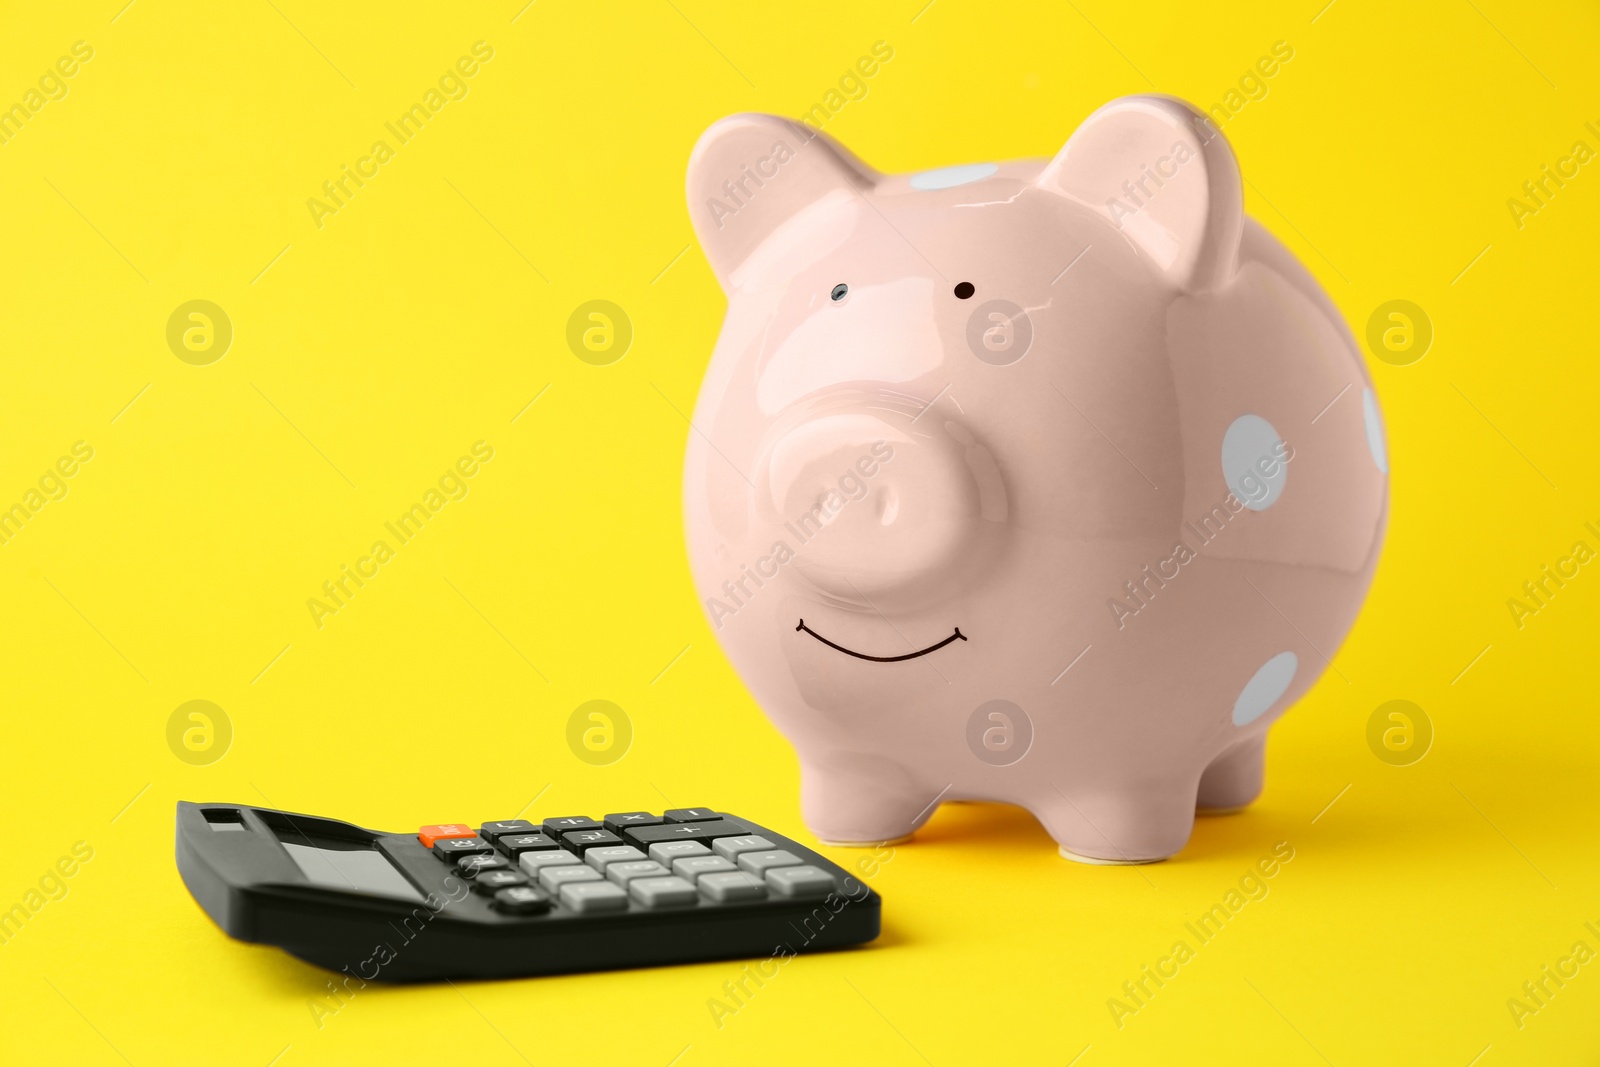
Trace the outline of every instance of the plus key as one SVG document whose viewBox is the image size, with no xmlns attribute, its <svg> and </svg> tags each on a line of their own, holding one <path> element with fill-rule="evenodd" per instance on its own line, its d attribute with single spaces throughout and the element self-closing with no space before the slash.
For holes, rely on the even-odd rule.
<svg viewBox="0 0 1600 1067">
<path fill-rule="evenodd" d="M 740 823 L 724 817 L 688 823 L 669 823 L 657 825 L 625 828 L 623 835 L 627 842 L 648 852 L 650 845 L 670 841 L 709 841 L 724 837 L 734 837 L 744 835 L 748 830 Z"/>
</svg>

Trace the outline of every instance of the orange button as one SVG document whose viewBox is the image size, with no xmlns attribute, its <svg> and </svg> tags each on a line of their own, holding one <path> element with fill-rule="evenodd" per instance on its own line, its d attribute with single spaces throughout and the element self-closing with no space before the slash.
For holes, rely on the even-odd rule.
<svg viewBox="0 0 1600 1067">
<path fill-rule="evenodd" d="M 473 838 L 477 836 L 475 830 L 469 826 L 462 824 L 440 824 L 438 825 L 426 825 L 419 828 L 418 836 L 424 846 L 431 848 L 436 840 L 447 839 Z"/>
</svg>

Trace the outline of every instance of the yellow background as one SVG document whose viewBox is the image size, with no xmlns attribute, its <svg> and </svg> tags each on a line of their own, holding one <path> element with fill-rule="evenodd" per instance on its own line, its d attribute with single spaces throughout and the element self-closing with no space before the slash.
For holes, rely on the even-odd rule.
<svg viewBox="0 0 1600 1067">
<path fill-rule="evenodd" d="M 0 553 L 5 772 L 0 908 L 18 901 L 80 839 L 95 855 L 0 951 L 0 1061 L 98 1064 L 614 1063 L 965 1063 L 1592 1064 L 1600 1053 L 1600 962 L 1591 962 L 1519 1029 L 1506 1003 L 1600 924 L 1595 700 L 1600 568 L 1591 563 L 1519 631 L 1505 603 L 1600 522 L 1593 311 L 1600 166 L 1592 162 L 1519 230 L 1505 203 L 1600 123 L 1593 5 L 1473 2 L 1009 5 L 962 0 L 808 4 L 496 2 L 388 5 L 104 2 L 6 6 L 0 36 L 0 104 L 19 99 L 79 39 L 95 54 L 1 151 L 0 503 L 12 504 L 80 439 L 95 455 Z M 725 304 L 692 235 L 682 195 L 685 160 L 700 130 L 730 111 L 804 112 L 881 39 L 895 54 L 827 129 L 885 171 L 1052 154 L 1087 113 L 1114 96 L 1158 89 L 1210 106 L 1281 39 L 1295 54 L 1225 128 L 1242 162 L 1248 207 L 1324 283 L 1359 337 L 1380 302 L 1414 300 L 1437 330 L 1431 352 L 1410 367 L 1369 361 L 1387 418 L 1393 474 L 1389 541 L 1368 606 L 1331 671 L 1271 736 L 1267 793 L 1246 815 L 1202 821 L 1181 856 L 1147 869 L 1099 869 L 1063 862 L 1035 822 L 1011 808 L 948 807 L 868 879 L 886 898 L 884 936 L 870 949 L 794 961 L 718 1029 L 706 1004 L 742 969 L 737 961 L 555 979 L 363 990 L 319 1028 L 311 1007 L 328 976 L 275 950 L 226 940 L 189 899 L 171 859 L 175 800 L 266 803 L 395 831 L 446 820 L 589 813 L 703 803 L 746 814 L 800 838 L 795 761 L 721 656 L 689 586 L 678 501 L 686 422 Z M 314 627 L 305 603 L 479 439 L 495 459 L 337 615 Z M 495 57 L 320 230 L 305 205 L 480 39 Z M 1296 854 L 1253 902 L 1119 1030 L 1106 1006 L 1280 840 Z M 580 763 L 564 741 L 568 714 L 596 697 L 619 703 L 635 726 L 631 752 L 609 767 Z M 1365 741 L 1369 714 L 1391 698 L 1416 701 L 1437 731 L 1431 752 L 1409 768 L 1381 763 Z M 591 298 L 625 307 L 636 337 L 620 363 L 591 367 L 566 347 L 567 316 Z M 164 339 L 172 310 L 198 298 L 224 307 L 236 331 L 230 351 L 209 367 L 181 363 Z M 235 734 L 222 760 L 192 767 L 167 747 L 168 716 L 194 698 L 223 707 Z"/>
</svg>

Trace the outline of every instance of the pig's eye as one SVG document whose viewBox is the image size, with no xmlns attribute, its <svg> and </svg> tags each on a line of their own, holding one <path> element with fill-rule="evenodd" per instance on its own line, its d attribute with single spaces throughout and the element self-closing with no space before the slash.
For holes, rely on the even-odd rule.
<svg viewBox="0 0 1600 1067">
<path fill-rule="evenodd" d="M 954 291 L 954 295 L 959 299 L 966 300 L 975 294 L 975 286 L 969 282 L 963 281 L 955 286 Z"/>
<path fill-rule="evenodd" d="M 830 296 L 832 300 L 836 302 L 841 300 L 848 294 L 848 285 L 843 283 L 839 283 L 832 288 Z"/>
</svg>

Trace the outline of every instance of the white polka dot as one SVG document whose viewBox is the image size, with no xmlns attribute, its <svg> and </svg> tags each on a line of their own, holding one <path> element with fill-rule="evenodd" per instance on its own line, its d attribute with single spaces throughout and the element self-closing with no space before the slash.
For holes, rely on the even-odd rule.
<svg viewBox="0 0 1600 1067">
<path fill-rule="evenodd" d="M 991 163 L 983 163 L 955 166 L 919 173 L 910 177 L 909 184 L 914 189 L 928 191 L 952 188 L 978 181 L 997 173 L 998 165 Z"/>
<path fill-rule="evenodd" d="M 1363 393 L 1363 404 L 1366 439 L 1372 457 L 1379 471 L 1388 473 L 1386 446 L 1381 418 L 1378 412 L 1374 392 L 1368 387 Z"/>
<path fill-rule="evenodd" d="M 1252 413 L 1236 418 L 1225 433 L 1221 451 L 1221 464 L 1226 483 L 1231 492 L 1250 510 L 1262 511 L 1274 504 L 1282 495 L 1287 475 L 1287 464 L 1281 458 L 1285 450 L 1281 437 L 1268 421 Z"/>
<path fill-rule="evenodd" d="M 1240 693 L 1233 708 L 1232 719 L 1235 726 L 1244 726 L 1254 721 L 1271 708 L 1288 689 L 1294 677 L 1298 662 L 1297 657 L 1293 652 L 1285 651 L 1271 658 L 1258 670 Z"/>
</svg>

